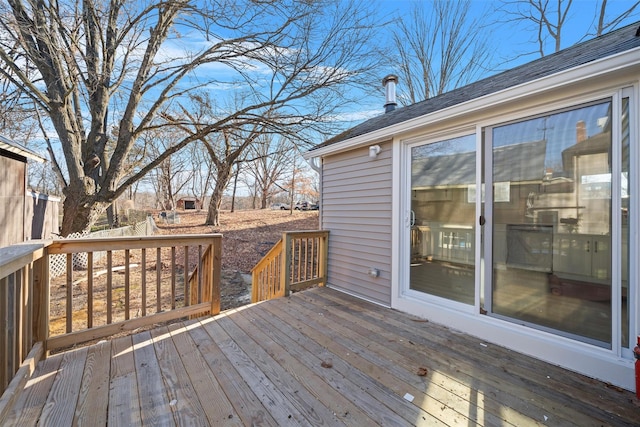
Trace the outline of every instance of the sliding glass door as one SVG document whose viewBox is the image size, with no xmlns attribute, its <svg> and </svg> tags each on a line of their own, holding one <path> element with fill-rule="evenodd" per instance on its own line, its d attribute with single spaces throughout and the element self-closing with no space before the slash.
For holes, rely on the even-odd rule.
<svg viewBox="0 0 640 427">
<path fill-rule="evenodd" d="M 408 182 L 405 257 L 408 284 L 403 288 L 408 297 L 466 312 L 474 312 L 616 351 L 628 356 L 633 343 L 628 337 L 636 315 L 629 307 L 633 292 L 630 269 L 635 223 L 633 173 L 637 164 L 634 141 L 632 89 L 625 89 L 617 96 L 503 123 L 480 127 L 473 134 L 408 144 L 406 161 Z"/>
<path fill-rule="evenodd" d="M 475 304 L 475 219 L 476 141 L 475 134 L 411 147 L 410 280 L 410 289 L 431 295 L 466 304 Z"/>
<path fill-rule="evenodd" d="M 605 101 L 486 129 L 486 171 L 485 180 L 492 190 L 487 196 L 492 220 L 486 232 L 491 232 L 491 285 L 489 289 L 490 313 L 516 322 L 606 347 L 611 347 L 612 336 L 612 102 Z"/>
</svg>

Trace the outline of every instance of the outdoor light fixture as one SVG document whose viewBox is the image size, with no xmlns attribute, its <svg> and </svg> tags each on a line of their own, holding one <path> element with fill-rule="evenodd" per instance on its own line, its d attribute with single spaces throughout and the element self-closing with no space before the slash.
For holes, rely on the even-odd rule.
<svg viewBox="0 0 640 427">
<path fill-rule="evenodd" d="M 381 151 L 381 149 L 379 145 L 372 145 L 374 146 L 369 146 L 369 157 L 372 158 L 376 158 L 377 156 Z"/>
</svg>

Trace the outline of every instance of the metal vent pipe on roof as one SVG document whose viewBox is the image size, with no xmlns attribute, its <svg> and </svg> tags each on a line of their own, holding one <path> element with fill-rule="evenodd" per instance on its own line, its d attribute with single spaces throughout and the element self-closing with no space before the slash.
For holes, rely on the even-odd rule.
<svg viewBox="0 0 640 427">
<path fill-rule="evenodd" d="M 384 106 L 386 114 L 396 109 L 397 104 L 396 101 L 396 85 L 398 82 L 398 76 L 391 74 L 383 78 L 382 83 L 385 89 L 386 101 Z"/>
</svg>

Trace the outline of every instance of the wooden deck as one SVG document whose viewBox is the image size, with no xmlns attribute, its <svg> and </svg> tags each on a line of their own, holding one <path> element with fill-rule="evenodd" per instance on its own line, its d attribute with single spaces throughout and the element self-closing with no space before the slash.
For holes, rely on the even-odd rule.
<svg viewBox="0 0 640 427">
<path fill-rule="evenodd" d="M 54 355 L 41 362 L 3 425 L 125 425 L 349 425 L 353 426 L 454 425 L 491 425 L 616 426 L 640 424 L 640 404 L 633 393 L 627 392 L 442 327 L 322 287 L 227 312 L 215 317 L 177 323 Z"/>
</svg>

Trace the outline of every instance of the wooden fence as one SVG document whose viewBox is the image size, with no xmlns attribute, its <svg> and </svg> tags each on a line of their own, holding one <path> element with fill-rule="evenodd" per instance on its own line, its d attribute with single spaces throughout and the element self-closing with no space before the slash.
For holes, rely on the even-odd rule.
<svg viewBox="0 0 640 427">
<path fill-rule="evenodd" d="M 291 291 L 298 291 L 316 285 L 322 286 L 326 283 L 327 271 L 328 231 L 301 231 L 297 232 L 285 232 L 282 237 L 252 270 L 252 303 L 288 295 Z"/>
<path fill-rule="evenodd" d="M 22 389 L 39 359 L 49 351 L 174 319 L 220 312 L 221 235 L 180 235 L 173 236 L 99 238 L 60 240 L 16 245 L 0 249 L 0 394 L 0 414 L 12 405 L 16 390 Z M 55 279 L 49 278 L 49 256 L 63 254 L 66 258 L 66 273 Z M 86 254 L 88 262 L 85 268 L 74 266 L 73 257 L 77 254 Z M 97 261 L 97 252 L 105 252 L 106 256 Z"/>
</svg>

